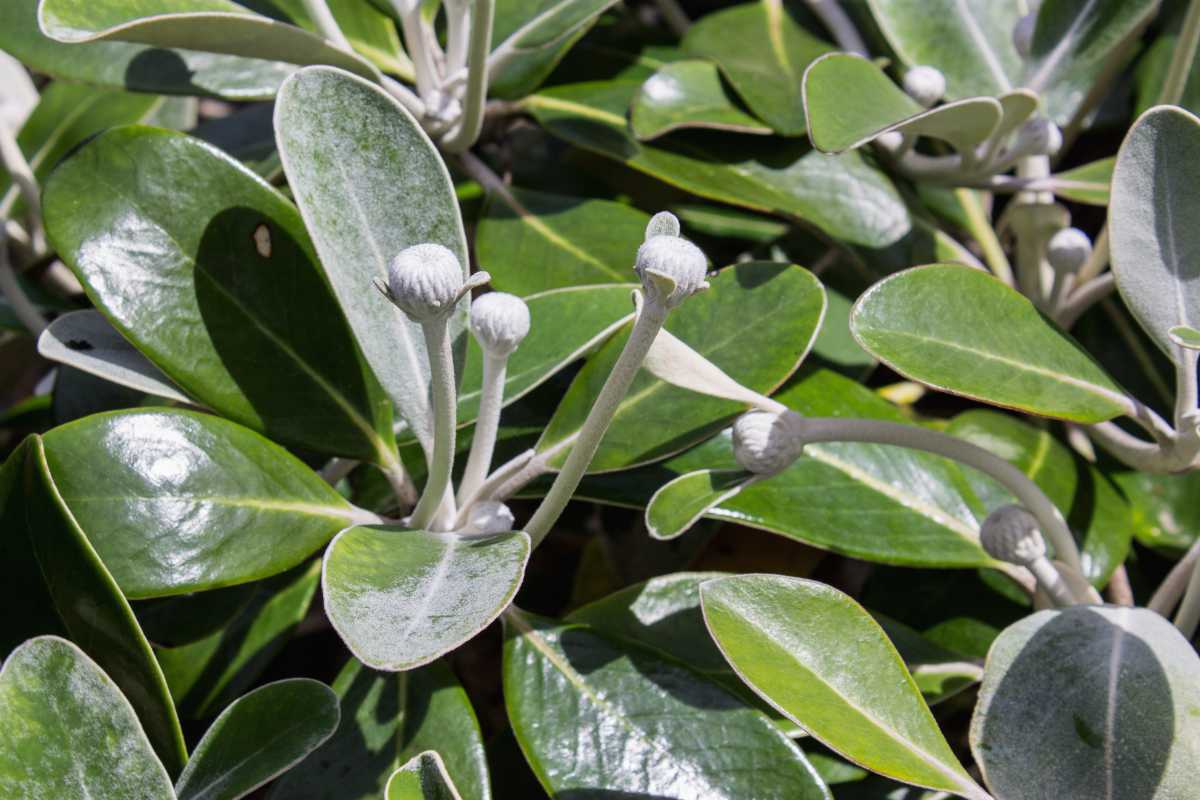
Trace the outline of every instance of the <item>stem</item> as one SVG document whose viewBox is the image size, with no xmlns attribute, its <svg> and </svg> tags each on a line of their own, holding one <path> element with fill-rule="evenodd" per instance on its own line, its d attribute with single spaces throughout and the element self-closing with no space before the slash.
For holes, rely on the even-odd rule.
<svg viewBox="0 0 1200 800">
<path fill-rule="evenodd" d="M 1121 563 L 1113 572 L 1108 585 L 1107 591 L 1110 602 L 1114 604 L 1130 607 L 1134 606 L 1134 597 L 1125 566 Z"/>
<path fill-rule="evenodd" d="M 534 449 L 524 451 L 494 471 L 480 486 L 476 491 L 465 497 L 460 505 L 459 517 L 456 521 L 456 527 L 465 524 L 470 508 L 477 502 L 488 499 L 499 499 L 495 491 L 497 487 L 501 486 L 512 476 L 519 473 L 538 455 Z"/>
<path fill-rule="evenodd" d="M 22 151 L 13 133 L 6 125 L 0 124 L 0 162 L 11 175 L 13 183 L 25 201 L 30 222 L 30 232 L 34 251 L 42 251 L 45 241 L 40 200 L 40 190 L 33 170 Z"/>
<path fill-rule="evenodd" d="M 426 484 L 410 519 L 410 527 L 422 530 L 432 521 L 450 484 L 455 446 L 455 430 L 456 398 L 453 359 L 447 317 L 421 323 L 431 367 L 434 420 L 434 447 Z"/>
<path fill-rule="evenodd" d="M 1174 619 L 1174 623 L 1187 640 L 1191 640 L 1200 621 L 1200 562 L 1193 566 L 1189 581 L 1181 603 Z"/>
<path fill-rule="evenodd" d="M 1061 514 L 1035 483 L 1010 463 L 981 448 L 955 437 L 928 429 L 903 424 L 871 419 L 806 418 L 804 431 L 805 443 L 830 442 L 858 442 L 900 446 L 932 453 L 964 464 L 986 473 L 1007 488 L 1038 521 L 1040 528 L 1049 538 L 1055 549 L 1057 558 L 1077 570 L 1081 570 L 1080 556 L 1072 534 Z"/>
<path fill-rule="evenodd" d="M 833 37 L 835 41 L 842 50 L 869 58 L 869 52 L 863 39 L 853 22 L 836 0 L 806 0 L 807 4 Z"/>
<path fill-rule="evenodd" d="M 1046 592 L 1058 607 L 1068 607 L 1078 602 L 1071 592 L 1062 576 L 1049 560 L 1044 556 L 1027 566 L 1039 584 Z"/>
<path fill-rule="evenodd" d="M 1175 432 L 1182 432 L 1197 423 L 1195 419 L 1198 400 L 1197 369 L 1200 352 L 1182 347 L 1176 347 L 1177 358 L 1176 369 L 1176 395 L 1174 412 Z"/>
<path fill-rule="evenodd" d="M 417 502 L 418 498 L 417 491 L 415 486 L 400 462 L 396 462 L 382 469 L 383 473 L 388 481 L 401 508 L 412 508 Z"/>
<path fill-rule="evenodd" d="M 524 528 L 535 548 L 543 540 L 560 516 L 585 473 L 620 403 L 625 396 L 667 316 L 667 309 L 656 303 L 645 302 L 633 326 L 630 336 L 591 409 L 564 464 L 543 501 Z"/>
<path fill-rule="evenodd" d="M 1159 473 L 1172 471 L 1170 465 L 1164 461 L 1164 453 L 1158 445 L 1143 440 L 1126 432 L 1114 423 L 1112 421 L 1087 426 L 1087 432 L 1101 447 L 1126 465 L 1138 470 Z"/>
<path fill-rule="evenodd" d="M 1158 100 L 1158 104 L 1178 105 L 1183 96 L 1191 66 L 1200 42 L 1200 0 L 1191 0 L 1181 30 Z"/>
<path fill-rule="evenodd" d="M 383 78 L 383 88 L 405 107 L 407 111 L 419 120 L 426 114 L 427 108 L 422 100 L 406 86 L 385 74 Z"/>
<path fill-rule="evenodd" d="M 969 231 L 978 243 L 988 266 L 995 276 L 1009 286 L 1013 285 L 1014 279 L 1011 265 L 997 236 L 978 198 L 973 191 L 966 189 L 955 189 L 955 196 L 966 213 Z"/>
<path fill-rule="evenodd" d="M 691 20 L 676 0 L 655 0 L 656 5 L 665 23 L 677 36 L 682 37 L 686 34 L 691 24 Z"/>
<path fill-rule="evenodd" d="M 324 0 L 303 0 L 304 7 L 319 32 L 339 48 L 347 52 L 353 52 L 353 49 Z"/>
<path fill-rule="evenodd" d="M 323 468 L 319 472 L 321 478 L 331 485 L 335 485 L 350 474 L 361 462 L 353 459 L 341 458 L 334 458 Z"/>
<path fill-rule="evenodd" d="M 445 75 L 450 76 L 455 75 L 467 65 L 467 46 L 472 23 L 471 0 L 446 0 L 444 6 L 446 13 L 446 64 Z"/>
<path fill-rule="evenodd" d="M 419 2 L 414 2 L 411 9 L 405 9 L 398 0 L 392 0 L 400 18 L 406 48 L 414 66 L 415 78 L 419 96 L 424 100 L 430 97 L 437 84 L 438 73 L 433 55 L 426 38 Z"/>
<path fill-rule="evenodd" d="M 458 494 L 460 505 L 482 485 L 492 460 L 496 441 L 502 404 L 508 356 L 494 354 L 485 350 L 484 356 L 479 410 L 467 464 L 460 483 Z"/>
<path fill-rule="evenodd" d="M 1104 268 L 1108 265 L 1110 258 L 1109 237 L 1106 221 L 1094 241 L 1092 253 L 1087 261 L 1077 274 L 1077 284 L 1081 289 L 1088 283 L 1096 279 Z"/>
<path fill-rule="evenodd" d="M 10 262 L 8 254 L 6 230 L 0 225 L 0 294 L 7 298 L 16 316 L 36 339 L 47 327 L 47 322 L 35 305 L 25 293 Z"/>
<path fill-rule="evenodd" d="M 1063 329 L 1068 330 L 1076 324 L 1080 317 L 1088 311 L 1093 305 L 1111 294 L 1116 289 L 1114 273 L 1108 272 L 1096 278 L 1088 281 L 1071 292 L 1059 307 L 1057 311 L 1057 321 Z"/>
<path fill-rule="evenodd" d="M 475 0 L 471 16 L 467 87 L 463 105 L 462 117 L 455 128 L 443 139 L 442 145 L 445 150 L 452 153 L 467 150 L 478 138 L 483 124 L 488 82 L 487 57 L 492 35 L 495 0 Z"/>
<path fill-rule="evenodd" d="M 1189 548 L 1182 559 L 1174 566 L 1151 597 L 1147 607 L 1166 617 L 1176 606 L 1187 584 L 1195 566 L 1200 560 L 1200 537 Z"/>
</svg>

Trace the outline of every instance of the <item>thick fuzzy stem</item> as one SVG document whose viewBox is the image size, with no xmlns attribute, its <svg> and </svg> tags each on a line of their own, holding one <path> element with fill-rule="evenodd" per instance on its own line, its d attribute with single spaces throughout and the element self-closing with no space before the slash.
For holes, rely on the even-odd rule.
<svg viewBox="0 0 1200 800">
<path fill-rule="evenodd" d="M 463 112 L 461 120 L 442 142 L 443 149 L 452 153 L 467 150 L 478 138 L 483 124 L 488 82 L 487 58 L 492 34 L 495 0 L 475 0 L 471 13 L 469 51 L 467 57 L 468 74 L 466 92 L 463 102 Z"/>
<path fill-rule="evenodd" d="M 1188 550 L 1182 559 L 1176 563 L 1150 599 L 1146 607 L 1164 616 L 1168 616 L 1178 603 L 1200 558 L 1200 538 Z"/>
<path fill-rule="evenodd" d="M 1194 636 L 1197 626 L 1200 621 L 1200 562 L 1193 567 L 1190 579 L 1174 620 L 1174 624 L 1189 641 Z"/>
<path fill-rule="evenodd" d="M 468 460 L 458 491 L 459 505 L 463 504 L 482 485 L 492 460 L 499 424 L 508 357 L 485 351 L 484 356 L 479 410 Z"/>
<path fill-rule="evenodd" d="M 431 369 L 434 419 L 434 447 L 426 484 L 410 520 L 411 528 L 424 530 L 434 518 L 450 485 L 455 447 L 456 403 L 453 357 L 448 329 L 448 319 L 443 317 L 421 322 Z"/>
<path fill-rule="evenodd" d="M 6 230 L 0 226 L 0 294 L 7 298 L 16 316 L 35 338 L 40 335 L 48 324 L 34 304 L 25 293 L 19 282 L 10 262 L 8 255 Z"/>
<path fill-rule="evenodd" d="M 0 124 L 0 163 L 11 176 L 13 184 L 25 201 L 30 222 L 30 231 L 32 247 L 36 252 L 43 248 L 45 239 L 43 229 L 39 187 L 31 165 L 25 157 L 14 135 L 4 124 Z"/>
<path fill-rule="evenodd" d="M 324 0 L 303 0 L 306 10 L 320 34 L 330 41 L 339 48 L 347 52 L 353 52 L 353 49 Z"/>
</svg>

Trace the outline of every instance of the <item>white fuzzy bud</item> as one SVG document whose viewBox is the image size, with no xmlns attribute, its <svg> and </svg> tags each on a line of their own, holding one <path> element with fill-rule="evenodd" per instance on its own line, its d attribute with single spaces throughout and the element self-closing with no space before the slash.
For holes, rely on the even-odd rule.
<svg viewBox="0 0 1200 800">
<path fill-rule="evenodd" d="M 529 332 L 531 323 L 528 307 L 522 299 L 510 294 L 499 292 L 492 292 L 480 296 L 472 302 L 470 328 L 483 350 L 497 356 L 508 356 L 514 351 Z"/>
<path fill-rule="evenodd" d="M 1047 259 L 1053 269 L 1059 273 L 1070 274 L 1078 272 L 1088 260 L 1092 253 L 1092 241 L 1085 232 L 1073 227 L 1067 227 L 1056 232 L 1049 240 L 1046 253 Z"/>
<path fill-rule="evenodd" d="M 755 410 L 743 414 L 734 424 L 732 433 L 734 457 L 745 470 L 753 473 L 771 475 L 784 470 L 800 456 L 804 446 L 803 429 L 803 416 L 793 411 L 778 413 L 761 410 Z"/>
<path fill-rule="evenodd" d="M 919 65 L 908 70 L 905 74 L 903 80 L 904 91 L 919 104 L 927 108 L 931 107 L 945 95 L 946 83 L 945 77 L 941 71 L 931 66 Z"/>
<path fill-rule="evenodd" d="M 874 138 L 874 143 L 878 145 L 888 152 L 894 152 L 899 150 L 904 144 L 904 135 L 898 131 L 888 131 Z"/>
<path fill-rule="evenodd" d="M 673 214 L 667 211 L 663 211 L 655 214 L 649 222 L 646 228 L 644 239 L 647 240 L 655 236 L 680 236 L 681 227 L 678 218 Z"/>
<path fill-rule="evenodd" d="M 460 263 L 452 251 L 442 245 L 429 243 L 408 247 L 395 257 L 390 266 L 387 289 L 389 298 L 414 321 L 423 322 L 446 316 L 453 310 L 464 289 L 464 279 Z"/>
<path fill-rule="evenodd" d="M 980 533 L 980 541 L 984 550 L 995 559 L 1023 566 L 1028 566 L 1046 557 L 1047 549 L 1036 520 L 1026 509 L 1016 505 L 1005 505 L 992 512 L 983 522 Z"/>
<path fill-rule="evenodd" d="M 1013 147 L 1014 154 L 1021 156 L 1029 156 L 1054 155 L 1062 146 L 1062 134 L 1060 128 L 1053 122 L 1043 117 L 1035 117 L 1027 122 L 1018 130 Z"/>
<path fill-rule="evenodd" d="M 1037 12 L 1032 12 L 1021 17 L 1014 26 L 1012 33 L 1012 42 L 1018 54 L 1024 59 L 1028 59 L 1031 53 L 1037 18 Z"/>
<path fill-rule="evenodd" d="M 648 239 L 638 248 L 635 270 L 642 282 L 647 302 L 660 304 L 669 309 L 677 306 L 691 295 L 708 287 L 704 279 L 707 272 L 707 261 L 703 252 L 691 242 L 678 236 L 658 235 Z M 654 279 L 654 275 L 666 276 L 674 281 L 675 287 L 666 296 L 662 296 L 659 283 Z"/>
<path fill-rule="evenodd" d="M 505 504 L 495 501 L 483 501 L 474 505 L 469 512 L 466 524 L 460 532 L 470 534 L 487 534 L 508 532 L 514 530 L 515 517 Z"/>
</svg>

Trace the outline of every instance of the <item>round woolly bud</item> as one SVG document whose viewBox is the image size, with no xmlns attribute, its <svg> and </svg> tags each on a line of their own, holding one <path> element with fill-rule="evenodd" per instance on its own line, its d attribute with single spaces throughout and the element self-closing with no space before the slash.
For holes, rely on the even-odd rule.
<svg viewBox="0 0 1200 800">
<path fill-rule="evenodd" d="M 492 292 L 480 296 L 472 302 L 470 326 L 473 333 L 483 350 L 494 355 L 507 356 L 513 352 L 530 331 L 530 313 L 525 302 L 517 296 L 500 292 Z"/>
<path fill-rule="evenodd" d="M 1033 39 L 1036 25 L 1037 13 L 1033 12 L 1022 16 L 1015 25 L 1012 32 L 1012 42 L 1018 54 L 1024 59 L 1028 59 L 1032 50 Z"/>
<path fill-rule="evenodd" d="M 705 287 L 705 278 L 707 271 L 707 261 L 703 252 L 691 242 L 678 236 L 658 235 L 649 238 L 639 247 L 634 270 L 642 281 L 647 301 L 663 305 L 667 308 L 673 308 L 683 302 L 689 296 Z M 674 279 L 675 287 L 667 296 L 661 296 L 659 286 L 647 272 L 652 272 Z"/>
<path fill-rule="evenodd" d="M 646 228 L 644 239 L 647 240 L 655 236 L 663 235 L 666 236 L 680 236 L 681 227 L 678 218 L 673 214 L 667 211 L 662 211 L 655 214 L 649 222 Z"/>
<path fill-rule="evenodd" d="M 898 131 L 888 131 L 878 136 L 874 139 L 874 143 L 878 145 L 888 152 L 895 152 L 904 144 L 904 135 Z"/>
<path fill-rule="evenodd" d="M 439 244 L 427 243 L 408 247 L 395 257 L 389 268 L 388 289 L 391 300 L 413 320 L 419 322 L 431 320 L 447 315 L 452 311 L 464 286 L 464 280 L 460 263 L 452 251 Z"/>
<path fill-rule="evenodd" d="M 1088 261 L 1092 252 L 1092 242 L 1089 236 L 1083 231 L 1073 227 L 1067 227 L 1056 232 L 1050 239 L 1047 245 L 1047 259 L 1054 270 L 1061 273 L 1075 273 Z"/>
<path fill-rule="evenodd" d="M 1023 566 L 1027 566 L 1046 556 L 1047 551 L 1045 542 L 1038 528 L 1036 519 L 1023 507 L 1015 505 L 1005 505 L 992 512 L 982 523 L 980 534 L 982 548 L 995 559 Z"/>
<path fill-rule="evenodd" d="M 515 518 L 509 508 L 503 503 L 496 501 L 485 501 L 476 504 L 472 507 L 468 515 L 467 523 L 461 532 L 465 533 L 484 534 L 500 533 L 514 530 Z"/>
<path fill-rule="evenodd" d="M 1020 156 L 1054 155 L 1062 145 L 1062 134 L 1060 128 L 1053 122 L 1043 117 L 1035 117 L 1024 124 L 1018 131 L 1013 148 L 1014 152 Z"/>
<path fill-rule="evenodd" d="M 803 416 L 793 411 L 778 413 L 761 410 L 753 410 L 742 415 L 734 424 L 732 433 L 733 447 L 735 459 L 745 470 L 757 474 L 775 474 L 786 468 L 800 456 L 804 445 L 803 432 Z"/>
<path fill-rule="evenodd" d="M 944 96 L 946 88 L 946 81 L 942 72 L 932 66 L 920 65 L 908 70 L 904 76 L 903 83 L 904 91 L 919 104 L 927 108 L 932 106 Z"/>
</svg>

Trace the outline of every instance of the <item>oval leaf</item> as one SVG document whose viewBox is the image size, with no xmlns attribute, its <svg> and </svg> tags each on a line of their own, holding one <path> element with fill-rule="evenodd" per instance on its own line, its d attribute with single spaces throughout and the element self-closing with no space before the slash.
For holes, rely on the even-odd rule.
<svg viewBox="0 0 1200 800">
<path fill-rule="evenodd" d="M 661 487 L 652 497 L 646 509 L 645 519 L 648 531 L 654 539 L 669 540 L 685 533 L 696 521 L 710 510 L 740 492 L 751 476 L 740 470 L 700 470 L 682 475 Z"/>
<path fill-rule="evenodd" d="M 684 60 L 667 64 L 644 82 L 634 99 L 631 110 L 631 126 L 637 138 L 642 141 L 653 139 L 675 130 L 687 128 L 704 128 L 756 134 L 770 134 L 771 129 L 740 109 L 727 95 L 716 67 L 708 61 Z"/>
<path fill-rule="evenodd" d="M 510 603 L 522 581 L 530 549 L 529 537 L 519 531 L 482 538 L 404 529 L 396 526 L 355 526 L 340 533 L 325 552 L 323 589 L 326 614 L 348 647 L 365 664 L 379 670 L 402 671 L 421 666 L 469 640 L 491 623 Z"/>
<path fill-rule="evenodd" d="M 191 756 L 175 787 L 179 800 L 234 800 L 243 797 L 303 759 L 333 734 L 339 723 L 339 699 L 327 686 L 315 680 L 295 678 L 267 684 L 239 698 L 227 707 L 207 730 Z"/>
<path fill-rule="evenodd" d="M 402 766 L 390 777 L 385 790 L 385 800 L 463 800 L 453 783 L 439 754 L 431 750 L 416 755 Z"/>
<path fill-rule="evenodd" d="M 550 73 L 572 44 L 586 33 L 601 13 L 615 4 L 616 0 L 508 0 L 497 4 L 492 35 L 492 51 L 488 56 L 489 91 L 492 95 L 508 98 L 520 97 L 533 91 Z"/>
<path fill-rule="evenodd" d="M 156 756 L 131 707 L 114 682 L 80 648 L 56 636 L 44 636 L 25 642 L 8 657 L 0 671 L 0 791 L 6 797 L 27 800 L 56 800 L 63 797 L 136 798 L 143 800 L 173 800 L 175 796 L 167 773 Z"/>
<path fill-rule="evenodd" d="M 1159 614 L 1142 608 L 1077 606 L 1065 609 L 1041 611 L 1006 629 L 991 647 L 970 734 L 971 748 L 996 796 L 1014 800 L 1053 797 L 1074 800 L 1109 797 L 1125 800 L 1164 800 L 1189 796 L 1195 789 L 1194 765 L 1200 760 L 1200 730 L 1195 721 L 1200 701 L 1200 660 L 1187 640 Z"/>
<path fill-rule="evenodd" d="M 247 429 L 210 415 L 178 410 L 133 410 L 92 416 L 54 429 L 45 436 L 47 462 L 64 499 L 128 598 L 139 598 L 185 593 L 242 583 L 286 571 L 326 543 L 336 532 L 352 524 L 377 519 L 374 515 L 354 507 L 287 451 Z"/>
<path fill-rule="evenodd" d="M 1085 423 L 1101 422 L 1131 411 L 1131 401 L 1082 348 L 1042 317 L 1029 300 L 982 271 L 955 265 L 938 264 L 906 270 L 877 283 L 856 302 L 851 317 L 852 332 L 863 347 L 903 375 L 941 390 L 1026 412 Z"/>
<path fill-rule="evenodd" d="M 847 596 L 826 585 L 804 579 L 765 575 L 742 575 L 705 582 L 699 590 L 707 627 L 730 664 L 758 694 L 827 746 L 864 767 L 902 781 L 980 800 L 988 800 L 988 795 L 974 783 L 956 759 L 893 645 L 869 614 Z"/>
</svg>

